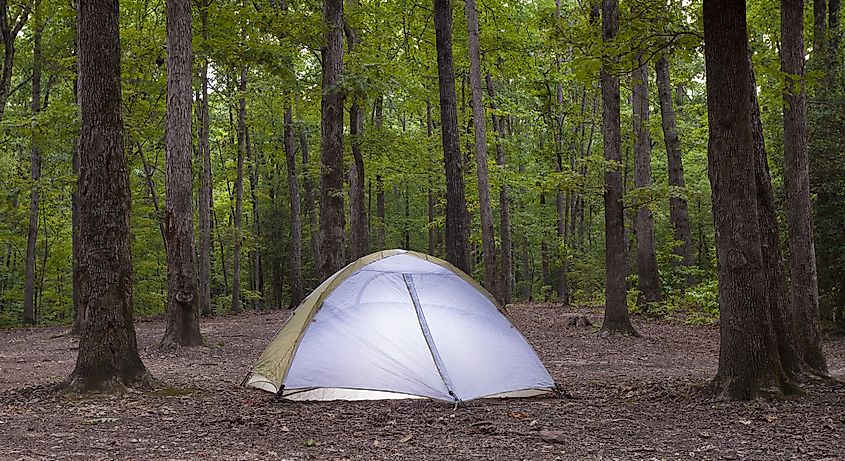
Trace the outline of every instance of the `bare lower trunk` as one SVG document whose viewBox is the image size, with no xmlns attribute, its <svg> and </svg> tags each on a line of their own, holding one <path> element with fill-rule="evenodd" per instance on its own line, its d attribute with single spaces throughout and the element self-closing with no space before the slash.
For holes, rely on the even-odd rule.
<svg viewBox="0 0 845 461">
<path fill-rule="evenodd" d="M 626 303 L 626 285 L 625 280 L 627 269 L 625 250 L 626 246 L 624 231 L 624 216 L 622 198 L 622 179 L 619 165 L 607 170 L 604 176 L 605 180 L 604 202 L 605 208 L 605 268 L 606 272 L 605 285 L 605 311 L 602 331 L 608 334 L 618 333 L 637 336 L 637 332 L 631 324 Z M 604 152 L 605 160 L 613 162 L 621 162 L 620 147 L 621 142 L 620 125 L 620 105 L 619 78 L 613 69 L 613 62 L 605 62 L 602 68 L 600 77 L 601 81 L 603 108 L 602 128 L 604 140 Z M 602 37 L 605 42 L 614 38 L 618 29 L 618 0 L 602 0 Z"/>
<path fill-rule="evenodd" d="M 36 242 L 38 230 L 39 186 L 41 171 L 41 157 L 36 134 L 31 136 L 31 177 L 32 183 L 30 195 L 29 220 L 25 268 L 23 313 L 22 324 L 35 324 L 36 320 L 34 304 Z M 37 117 L 41 109 L 41 62 L 42 58 L 41 35 L 43 28 L 41 24 L 40 9 L 40 0 L 36 0 L 34 25 L 32 79 L 31 109 L 33 118 Z"/>
<path fill-rule="evenodd" d="M 351 148 L 353 156 L 353 165 L 350 171 L 350 206 L 351 258 L 357 259 L 369 253 L 369 229 L 365 205 L 364 178 L 365 178 L 363 156 L 361 149 L 363 133 L 363 118 L 358 98 L 355 98 L 350 109 L 350 126 Z"/>
<path fill-rule="evenodd" d="M 501 295 L 497 286 L 496 267 L 496 250 L 490 191 L 487 152 L 486 125 L 483 102 L 483 88 L 481 72 L 481 62 L 479 46 L 479 35 L 478 14 L 475 0 L 466 0 L 466 12 L 469 38 L 470 84 L 472 92 L 473 126 L 475 138 L 475 152 L 482 239 L 482 255 L 485 269 L 484 282 L 485 288 L 501 301 Z"/>
<path fill-rule="evenodd" d="M 284 146 L 287 162 L 287 171 L 291 216 L 291 250 L 290 261 L 291 283 L 290 308 L 296 308 L 302 300 L 303 294 L 301 268 L 301 226 L 300 196 L 296 158 L 296 152 L 294 146 L 294 129 L 292 117 L 292 110 L 290 106 L 285 108 L 284 121 Z"/>
<path fill-rule="evenodd" d="M 651 149 L 649 123 L 649 96 L 648 65 L 639 57 L 639 66 L 633 73 L 633 116 L 635 140 L 634 150 L 635 162 L 634 180 L 636 188 L 649 188 L 652 182 L 651 173 Z M 641 204 L 636 211 L 637 266 L 638 284 L 644 302 L 649 303 L 659 302 L 661 298 L 661 287 L 658 275 L 654 236 L 654 225 L 652 212 L 648 204 Z"/>
<path fill-rule="evenodd" d="M 310 242 L 310 246 L 314 268 L 316 272 L 317 263 L 320 259 L 319 242 L 319 228 L 315 194 L 310 175 L 308 171 L 308 165 L 310 164 L 308 138 L 306 126 L 304 124 L 300 127 L 299 134 L 299 144 L 302 155 L 303 185 L 305 192 L 305 205 L 309 226 Z"/>
<path fill-rule="evenodd" d="M 338 86 L 343 70 L 343 29 L 342 24 L 343 4 L 342 0 L 325 0 L 323 7 L 323 18 L 326 28 L 326 44 L 322 51 L 323 64 L 322 81 L 321 157 L 320 206 L 320 249 L 319 274 L 322 279 L 328 278 L 344 265 L 343 247 L 344 234 L 343 221 L 344 217 L 343 196 L 343 109 L 344 95 Z"/>
<path fill-rule="evenodd" d="M 768 294 L 769 308 L 781 365 L 788 377 L 798 378 L 805 372 L 805 365 L 794 345 L 794 318 L 789 302 L 780 243 L 780 236 L 768 162 L 763 133 L 763 129 L 756 92 L 756 83 L 750 49 L 748 59 L 751 106 L 752 137 L 754 152 L 754 167 L 756 191 L 756 198 L 758 206 L 758 220 L 761 231 L 761 249 L 766 278 L 766 287 Z"/>
<path fill-rule="evenodd" d="M 199 139 L 201 162 L 201 181 L 199 191 L 199 223 L 200 227 L 199 264 L 199 308 L 201 315 L 208 316 L 212 315 L 211 296 L 211 222 L 212 190 L 211 154 L 209 145 L 210 125 L 209 116 L 208 71 L 209 63 L 208 58 L 204 58 L 200 76 L 202 89 L 200 104 L 200 122 Z M 208 29 L 207 24 L 208 10 L 207 6 L 200 8 L 200 17 L 202 25 L 202 34 L 204 42 L 208 39 Z"/>
<path fill-rule="evenodd" d="M 239 82 L 238 118 L 237 131 L 237 168 L 235 184 L 235 208 L 233 217 L 235 230 L 233 257 L 231 312 L 238 313 L 242 311 L 240 296 L 241 272 L 241 256 L 243 239 L 242 220 L 243 198 L 243 167 L 246 150 L 246 105 L 245 94 L 247 86 L 247 68 L 242 66 Z"/>
<path fill-rule="evenodd" d="M 500 301 L 505 304 L 512 302 L 513 284 L 513 251 L 511 239 L 509 207 L 510 209 L 509 186 L 506 180 L 501 185 L 499 200 L 500 212 L 501 266 L 499 285 Z M 493 112 L 492 119 L 492 126 L 496 136 L 495 146 L 497 163 L 501 169 L 505 170 L 507 165 L 504 148 L 501 138 L 504 134 L 504 120 L 496 114 L 497 109 L 495 89 L 491 75 L 488 73 L 485 78 Z"/>
<path fill-rule="evenodd" d="M 765 271 L 763 266 L 761 230 L 758 218 L 754 167 L 755 163 L 750 116 L 750 88 L 748 65 L 745 2 L 728 3 L 704 0 L 705 52 L 707 79 L 708 126 L 720 128 L 709 130 L 708 169 L 711 184 L 718 265 L 720 317 L 720 354 L 718 371 L 713 383 L 716 394 L 731 399 L 752 399 L 757 397 L 783 394 L 783 374 L 773 333 Z"/>
<path fill-rule="evenodd" d="M 252 212 L 253 239 L 252 262 L 252 290 L 254 291 L 253 304 L 253 309 L 257 310 L 260 309 L 261 300 L 264 298 L 263 291 L 264 286 L 262 265 L 263 261 L 261 249 L 261 224 L 257 193 L 259 186 L 259 170 L 260 162 L 259 153 L 248 129 L 246 133 L 247 153 L 250 169 L 250 197 Z"/>
<path fill-rule="evenodd" d="M 66 384 L 69 389 L 80 392 L 96 389 L 110 389 L 150 382 L 150 377 L 139 356 L 133 322 L 132 293 L 132 273 L 129 230 L 130 196 L 127 165 L 124 150 L 120 70 L 119 9 L 117 0 L 80 0 L 77 4 L 79 56 L 79 100 L 81 112 L 81 133 L 79 145 L 80 173 L 78 182 L 80 202 L 80 230 L 79 269 L 80 301 L 85 317 L 79 343 L 76 365 Z"/>
<path fill-rule="evenodd" d="M 657 62 L 656 69 L 657 83 L 663 133 L 667 154 L 669 185 L 677 190 L 670 192 L 669 206 L 670 222 L 674 230 L 674 239 L 681 242 L 673 251 L 680 257 L 685 267 L 693 265 L 692 250 L 692 241 L 687 200 L 678 193 L 685 185 L 681 152 L 671 91 L 671 85 L 669 75 L 669 60 L 663 55 Z"/>
<path fill-rule="evenodd" d="M 803 16 L 803 0 L 781 0 L 781 66 L 783 73 L 789 77 L 783 96 L 784 150 L 784 179 L 786 194 L 786 211 L 789 234 L 791 292 L 793 309 L 796 315 L 796 337 L 798 348 L 811 373 L 821 376 L 829 376 L 825 358 L 821 348 L 821 340 L 818 326 L 819 300 L 814 239 L 811 219 L 812 213 L 810 192 L 808 147 L 807 143 L 806 96 L 804 75 Z"/>
<path fill-rule="evenodd" d="M 452 13 L 450 0 L 434 0 L 434 17 L 436 41 L 441 114 L 441 131 L 444 154 L 444 161 L 447 191 L 446 204 L 446 258 L 455 266 L 465 271 L 469 270 L 469 224 L 464 191 L 463 168 L 460 150 L 457 115 L 457 105 L 455 91 L 455 81 L 452 50 Z"/>
<path fill-rule="evenodd" d="M 199 315 L 197 277 L 194 240 L 192 184 L 193 179 L 192 166 L 192 17 L 190 0 L 166 0 L 167 51 L 166 146 L 166 204 L 164 216 L 165 233 L 167 242 L 168 290 L 167 303 L 167 326 L 161 342 L 161 347 L 198 346 L 203 342 L 199 327 Z"/>
</svg>

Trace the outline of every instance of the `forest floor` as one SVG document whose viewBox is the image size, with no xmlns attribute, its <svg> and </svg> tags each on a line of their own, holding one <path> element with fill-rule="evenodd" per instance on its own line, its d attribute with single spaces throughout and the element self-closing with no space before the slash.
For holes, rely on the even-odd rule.
<svg viewBox="0 0 845 461">
<path fill-rule="evenodd" d="M 575 397 L 475 401 L 462 408 L 427 400 L 366 402 L 276 403 L 268 392 L 238 387 L 243 376 L 290 312 L 256 313 L 215 318 L 201 322 L 208 346 L 173 352 L 161 352 L 155 347 L 164 330 L 163 320 L 139 321 L 136 326 L 143 359 L 152 373 L 170 388 L 154 391 L 131 391 L 117 396 L 54 396 L 44 389 L 68 376 L 75 363 L 77 340 L 65 334 L 68 328 L 41 328 L 0 332 L 0 460 L 194 460 L 594 460 L 631 459 L 824 460 L 845 459 L 845 385 L 840 382 L 805 385 L 808 395 L 783 401 L 721 402 L 708 397 L 701 389 L 716 372 L 718 353 L 718 328 L 685 326 L 681 323 L 638 318 L 633 321 L 643 338 L 601 337 L 590 328 L 566 327 L 566 315 L 576 311 L 600 323 L 600 311 L 533 304 L 508 307 L 514 318 L 551 373 Z M 831 371 L 839 380 L 845 379 L 845 337 L 825 335 L 824 344 Z"/>
</svg>

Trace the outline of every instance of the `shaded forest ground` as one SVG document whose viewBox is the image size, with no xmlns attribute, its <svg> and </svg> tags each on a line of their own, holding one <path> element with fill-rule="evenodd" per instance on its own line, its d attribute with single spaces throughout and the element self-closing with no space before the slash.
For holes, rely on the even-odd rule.
<svg viewBox="0 0 845 461">
<path fill-rule="evenodd" d="M 719 329 L 644 319 L 634 319 L 643 339 L 599 337 L 590 329 L 566 327 L 567 309 L 536 305 L 516 305 L 509 310 L 556 380 L 567 388 L 576 399 L 544 398 L 470 402 L 465 410 L 430 401 L 273 403 L 269 393 L 238 387 L 246 371 L 290 312 L 256 313 L 204 321 L 202 329 L 209 346 L 175 352 L 161 352 L 154 347 L 164 330 L 162 319 L 137 323 L 139 344 L 146 365 L 169 389 L 110 396 L 75 398 L 53 396 L 44 391 L 44 386 L 70 374 L 76 357 L 76 339 L 65 335 L 66 328 L 0 331 L 0 459 L 253 460 L 353 460 L 384 459 L 429 460 L 738 459 L 779 460 L 795 459 L 832 460 L 845 458 L 845 384 L 808 384 L 809 396 L 780 402 L 725 403 L 711 400 L 699 390 L 716 373 Z M 833 375 L 845 380 L 845 337 L 825 336 L 825 349 Z M 561 443 L 546 442 L 540 431 L 560 431 Z M 600 311 L 580 309 L 599 324 Z"/>
</svg>

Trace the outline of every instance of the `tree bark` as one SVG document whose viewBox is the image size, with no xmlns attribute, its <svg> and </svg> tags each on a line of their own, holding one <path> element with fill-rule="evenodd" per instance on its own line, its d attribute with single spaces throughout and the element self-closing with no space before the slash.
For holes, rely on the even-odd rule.
<svg viewBox="0 0 845 461">
<path fill-rule="evenodd" d="M 635 137 L 634 152 L 634 177 L 635 187 L 639 189 L 648 188 L 652 182 L 651 159 L 651 147 L 649 123 L 649 90 L 648 65 L 639 54 L 639 66 L 633 72 L 633 129 Z M 652 212 L 648 204 L 639 204 L 636 214 L 636 231 L 637 247 L 636 252 L 638 284 L 642 297 L 642 301 L 649 303 L 661 302 L 661 286 L 658 273 L 654 235 L 654 225 Z"/>
<path fill-rule="evenodd" d="M 319 274 L 322 279 L 328 278 L 344 266 L 343 248 L 344 231 L 343 180 L 343 111 L 344 95 L 339 85 L 343 70 L 343 0 L 325 0 L 323 6 L 323 17 L 326 28 L 325 45 L 322 50 L 323 66 L 322 78 L 321 159 L 320 204 L 320 249 Z"/>
<path fill-rule="evenodd" d="M 434 0 L 434 17 L 436 40 L 441 117 L 441 134 L 444 153 L 444 161 L 447 191 L 446 204 L 446 259 L 464 272 L 469 270 L 469 223 L 464 190 L 463 168 L 462 163 L 458 127 L 454 69 L 452 47 L 452 13 L 450 0 Z"/>
<path fill-rule="evenodd" d="M 363 138 L 363 116 L 361 106 L 363 98 L 359 95 L 353 95 L 349 111 L 350 115 L 350 141 L 353 158 L 353 164 L 350 170 L 349 192 L 350 200 L 350 245 L 351 259 L 356 259 L 369 254 L 369 243 L 370 239 L 368 218 L 365 207 L 365 193 L 364 188 L 365 174 L 363 156 L 361 149 Z M 355 29 L 345 24 L 347 36 L 348 49 L 351 54 L 355 49 L 360 40 Z"/>
<path fill-rule="evenodd" d="M 434 161 L 431 154 L 429 154 L 430 165 L 429 182 L 427 189 L 427 210 L 428 214 L 427 229 L 428 230 L 427 243 L 428 254 L 435 255 L 436 237 L 436 230 L 434 225 L 436 200 L 434 190 Z M 427 137 L 430 138 L 433 136 L 433 130 L 432 107 L 430 101 L 426 101 L 426 129 Z"/>
<path fill-rule="evenodd" d="M 784 375 L 773 335 L 768 293 L 761 249 L 762 243 L 754 178 L 754 154 L 750 115 L 751 88 L 748 75 L 746 14 L 745 1 L 728 2 L 704 1 L 705 58 L 709 132 L 708 155 L 708 171 L 712 189 L 713 215 L 716 237 L 718 268 L 720 317 L 720 351 L 718 371 L 713 383 L 715 394 L 728 399 L 749 399 L 783 394 Z"/>
<path fill-rule="evenodd" d="M 672 97 L 669 73 L 669 62 L 666 56 L 661 56 L 656 65 L 656 71 L 659 103 L 661 112 L 661 119 L 667 156 L 669 183 L 670 187 L 677 189 L 670 193 L 669 206 L 670 222 L 674 230 L 674 240 L 682 242 L 672 250 L 681 258 L 683 265 L 688 266 L 693 265 L 692 250 L 692 240 L 687 199 L 679 195 L 678 190 L 685 187 L 683 165 Z"/>
<path fill-rule="evenodd" d="M 825 377 L 829 376 L 826 361 L 822 350 L 818 325 L 819 309 L 819 300 L 814 239 L 811 219 L 812 215 L 809 178 L 809 162 L 807 138 L 806 97 L 804 73 L 803 18 L 803 0 L 781 0 L 781 70 L 787 77 L 787 84 L 783 93 L 784 153 L 784 179 L 786 194 L 786 211 L 789 234 L 791 289 L 793 307 L 796 317 L 798 348 L 811 373 Z"/>
<path fill-rule="evenodd" d="M 302 256 L 301 251 L 302 244 L 301 225 L 300 195 L 298 175 L 296 163 L 296 151 L 294 147 L 294 130 L 291 107 L 287 105 L 284 115 L 284 126 L 283 141 L 287 162 L 288 188 L 289 192 L 291 216 L 291 258 L 290 262 L 291 282 L 291 290 L 289 308 L 293 309 L 299 305 L 303 298 L 301 267 Z"/>
<path fill-rule="evenodd" d="M 204 56 L 200 75 L 202 90 L 200 103 L 200 120 L 199 139 L 201 162 L 201 181 L 199 191 L 199 216 L 200 234 L 199 257 L 199 309 L 202 316 L 212 316 L 211 293 L 211 226 L 212 186 L 211 155 L 209 141 L 210 132 L 208 75 L 209 63 L 208 57 Z M 203 43 L 208 43 L 208 4 L 203 0 L 203 4 L 199 10 Z"/>
<path fill-rule="evenodd" d="M 754 167 L 756 191 L 756 198 L 758 205 L 758 220 L 761 232 L 763 266 L 765 271 L 769 308 L 781 366 L 789 378 L 801 378 L 807 368 L 794 344 L 795 321 L 789 302 L 783 261 L 781 251 L 776 209 L 764 139 L 763 130 L 756 90 L 757 87 L 751 52 L 749 48 L 748 59 L 749 78 L 751 101 L 751 124 L 754 155 Z"/>
<path fill-rule="evenodd" d="M 262 265 L 263 261 L 261 250 L 261 227 L 260 214 L 257 195 L 259 186 L 259 171 L 260 161 L 258 149 L 252 138 L 250 130 L 246 130 L 246 147 L 250 173 L 250 198 L 252 211 L 253 239 L 253 248 L 251 252 L 252 260 L 252 290 L 254 291 L 253 302 L 253 310 L 259 310 L 261 306 L 261 300 L 264 298 L 263 291 L 264 286 Z"/>
<path fill-rule="evenodd" d="M 38 230 L 38 217 L 41 168 L 41 158 L 37 134 L 33 131 L 31 137 L 31 153 L 30 157 L 32 182 L 30 194 L 29 221 L 26 254 L 22 324 L 36 324 L 34 296 L 35 276 L 36 243 Z M 35 12 L 33 46 L 31 116 L 35 119 L 41 110 L 41 97 L 42 35 L 43 27 L 41 23 L 41 0 L 35 0 Z M 33 130 L 38 124 L 33 123 Z"/>
<path fill-rule="evenodd" d="M 486 120 L 483 103 L 483 88 L 481 72 L 481 61 L 479 45 L 479 33 L 478 14 L 475 0 L 466 0 L 466 13 L 468 29 L 469 55 L 470 67 L 469 71 L 473 117 L 473 125 L 475 144 L 475 152 L 482 239 L 482 254 L 485 270 L 484 285 L 495 297 L 501 301 L 501 294 L 497 286 L 495 237 L 490 192 L 487 150 L 486 127 Z"/>
<path fill-rule="evenodd" d="M 9 18 L 14 16 L 9 9 L 9 5 L 8 0 L 0 0 L 0 38 L 2 40 L 4 55 L 2 69 L 0 73 L 0 120 L 2 120 L 10 93 L 16 49 L 15 42 L 21 31 L 28 19 L 34 0 L 28 0 L 24 5 L 20 13 L 14 23 L 9 23 Z"/>
<path fill-rule="evenodd" d="M 513 247 L 511 238 L 509 206 L 510 208 L 508 177 L 504 177 L 499 195 L 500 217 L 501 260 L 499 286 L 500 301 L 504 304 L 511 303 L 513 295 Z M 492 111 L 492 126 L 496 136 L 495 143 L 497 165 L 505 172 L 507 165 L 505 151 L 501 139 L 504 135 L 504 120 L 495 113 L 498 109 L 496 102 L 496 94 L 492 76 L 488 73 L 485 78 Z"/>
<path fill-rule="evenodd" d="M 303 185 L 305 192 L 305 206 L 309 224 L 310 246 L 315 273 L 320 258 L 319 243 L 319 230 L 318 217 L 316 211 L 316 198 L 310 175 L 308 169 L 310 162 L 307 127 L 304 123 L 300 126 L 299 135 L 299 144 L 302 155 Z"/>
<path fill-rule="evenodd" d="M 167 158 L 165 224 L 167 242 L 168 291 L 167 310 L 167 323 L 160 347 L 198 346 L 203 342 L 199 327 L 199 314 L 197 280 L 194 240 L 192 188 L 192 99 L 192 16 L 190 0 L 166 0 L 167 52 L 167 75 L 166 128 L 165 141 Z"/>
<path fill-rule="evenodd" d="M 80 301 L 85 317 L 79 343 L 76 366 L 64 386 L 73 391 L 107 390 L 151 382 L 151 378 L 139 356 L 133 322 L 132 291 L 132 272 L 129 229 L 130 197 L 127 165 L 124 149 L 120 68 L 119 9 L 117 0 L 78 0 L 77 9 L 79 100 L 81 112 L 81 133 L 79 145 L 80 171 L 78 182 L 80 203 L 79 266 Z"/>
<path fill-rule="evenodd" d="M 813 40 L 812 44 L 813 50 L 813 56 L 820 56 L 824 54 L 823 50 L 826 44 L 827 0 L 813 0 Z"/>
<path fill-rule="evenodd" d="M 604 177 L 605 183 L 604 201 L 605 209 L 605 262 L 606 266 L 605 291 L 605 312 L 601 331 L 607 334 L 621 333 L 626 335 L 639 336 L 631 323 L 626 303 L 626 265 L 624 226 L 624 215 L 622 199 L 622 180 L 620 168 L 621 159 L 620 150 L 621 139 L 620 128 L 620 101 L 619 78 L 614 67 L 616 59 L 603 62 L 600 74 L 603 106 L 602 123 L 605 160 L 616 164 L 607 170 Z M 602 38 L 604 42 L 612 41 L 618 30 L 618 0 L 602 0 Z"/>
<path fill-rule="evenodd" d="M 247 87 L 247 69 L 244 65 L 241 70 L 238 89 L 239 94 L 238 107 L 237 138 L 237 168 L 235 184 L 235 208 L 233 217 L 235 229 L 233 256 L 232 290 L 231 309 L 232 313 L 240 313 L 242 309 L 240 297 L 241 279 L 241 256 L 243 239 L 242 222 L 243 196 L 243 165 L 247 147 L 246 132 L 246 104 L 245 95 Z"/>
</svg>

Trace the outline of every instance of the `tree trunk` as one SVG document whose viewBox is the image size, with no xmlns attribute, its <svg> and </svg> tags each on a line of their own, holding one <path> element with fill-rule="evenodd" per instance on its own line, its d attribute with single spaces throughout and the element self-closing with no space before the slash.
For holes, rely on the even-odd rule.
<svg viewBox="0 0 845 461">
<path fill-rule="evenodd" d="M 649 123 L 649 91 L 648 66 L 640 53 L 639 62 L 639 67 L 634 70 L 633 76 L 633 129 L 635 137 L 634 152 L 634 177 L 635 187 L 639 189 L 650 187 L 652 182 L 651 159 L 651 147 Z M 649 303 L 661 302 L 661 287 L 659 278 L 655 248 L 653 215 L 649 205 L 640 204 L 636 212 L 637 265 L 638 285 L 644 302 Z"/>
<path fill-rule="evenodd" d="M 481 72 L 481 62 L 479 46 L 479 35 L 478 14 L 475 0 L 466 0 L 466 12 L 468 28 L 469 47 L 471 99 L 472 103 L 475 146 L 476 167 L 481 224 L 483 261 L 485 268 L 484 284 L 486 289 L 501 301 L 502 296 L 497 286 L 496 265 L 496 253 L 494 227 L 490 195 L 486 131 L 486 120 L 483 103 L 483 88 Z"/>
<path fill-rule="evenodd" d="M 291 282 L 291 291 L 289 308 L 293 309 L 299 305 L 303 298 L 301 267 L 301 249 L 302 245 L 300 200 L 300 196 L 296 158 L 296 152 L 294 146 L 294 130 L 291 106 L 286 106 L 284 116 L 284 126 L 283 141 L 287 162 L 288 182 L 291 216 L 291 258 L 290 262 Z"/>
<path fill-rule="evenodd" d="M 499 202 L 500 210 L 501 268 L 499 284 L 500 301 L 504 304 L 511 303 L 513 294 L 513 252 L 510 229 L 509 198 L 509 186 L 505 176 L 500 191 Z M 504 171 L 507 165 L 504 147 L 500 139 L 504 134 L 504 120 L 496 114 L 497 109 L 495 88 L 489 72 L 486 76 L 487 89 L 490 97 L 492 113 L 492 126 L 496 136 L 495 144 L 497 164 Z"/>
<path fill-rule="evenodd" d="M 428 230 L 427 243 L 428 254 L 435 255 L 436 235 L 436 231 L 434 223 L 435 219 L 435 214 L 436 200 L 434 190 L 434 161 L 431 154 L 429 154 L 430 165 L 429 182 L 427 189 L 427 210 L 428 214 L 427 229 Z M 433 130 L 432 107 L 430 101 L 426 101 L 426 129 L 427 137 L 430 138 L 433 136 Z"/>
<path fill-rule="evenodd" d="M 812 43 L 814 60 L 816 56 L 821 56 L 824 54 L 823 50 L 827 43 L 826 42 L 827 0 L 813 0 L 813 39 Z"/>
<path fill-rule="evenodd" d="M 14 63 L 14 59 L 16 52 L 15 42 L 25 24 L 29 17 L 32 1 L 27 1 L 24 5 L 21 12 L 17 17 L 14 23 L 9 23 L 9 18 L 14 16 L 10 14 L 8 0 L 0 0 L 0 39 L 2 39 L 4 55 L 2 69 L 0 76 L 0 120 L 2 120 L 8 100 L 10 94 Z"/>
<path fill-rule="evenodd" d="M 168 244 L 166 231 L 164 221 L 161 219 L 162 213 L 159 197 L 153 177 L 154 172 L 152 167 L 147 160 L 140 142 L 136 140 L 136 147 L 141 158 L 145 176 L 145 181 L 150 198 L 153 206 L 161 237 L 162 237 L 162 243 L 166 254 Z"/>
<path fill-rule="evenodd" d="M 819 308 L 819 299 L 814 241 L 811 218 L 812 214 L 809 179 L 809 163 L 807 139 L 806 100 L 804 73 L 803 20 L 803 0 L 781 0 L 781 70 L 787 77 L 787 84 L 783 93 L 784 153 L 784 179 L 786 194 L 786 211 L 789 235 L 792 306 L 797 318 L 797 346 L 811 373 L 825 377 L 829 375 L 825 358 L 821 348 L 821 340 L 818 326 Z"/>
<path fill-rule="evenodd" d="M 604 203 L 605 207 L 605 260 L 606 266 L 605 293 L 606 303 L 602 332 L 609 334 L 621 333 L 627 335 L 639 336 L 631 323 L 626 303 L 626 264 L 624 226 L 624 215 L 622 199 L 622 179 L 619 165 L 606 170 L 605 177 Z M 620 125 L 620 101 L 619 78 L 614 66 L 616 60 L 612 59 L 603 63 L 600 74 L 603 106 L 602 128 L 604 141 L 604 154 L 607 161 L 621 163 L 620 146 L 621 142 Z M 613 40 L 618 30 L 618 0 L 602 0 L 602 37 L 605 42 Z"/>
<path fill-rule="evenodd" d="M 363 157 L 361 146 L 363 139 L 363 118 L 359 98 L 354 97 L 350 110 L 350 128 L 351 148 L 353 156 L 353 166 L 350 171 L 350 209 L 351 259 L 357 259 L 369 253 L 369 227 L 365 205 L 364 179 L 365 177 Z"/>
<path fill-rule="evenodd" d="M 80 202 L 80 232 L 79 267 L 80 301 L 85 317 L 79 343 L 76 365 L 65 386 L 75 392 L 103 389 L 107 390 L 148 383 L 152 380 L 139 356 L 133 322 L 132 291 L 132 272 L 129 229 L 130 195 L 127 166 L 124 150 L 120 69 L 119 9 L 117 0 L 80 0 L 77 4 L 79 60 L 79 101 L 81 112 L 81 133 L 79 145 L 80 171 L 78 182 Z"/>
<path fill-rule="evenodd" d="M 167 240 L 168 292 L 166 329 L 161 342 L 161 347 L 198 346 L 203 342 L 199 327 L 199 317 L 197 279 L 194 240 L 192 186 L 192 129 L 191 125 L 192 91 L 192 17 L 190 0 L 166 0 L 167 48 L 167 88 L 166 133 L 165 140 L 167 157 L 165 225 Z"/>
<path fill-rule="evenodd" d="M 670 222 L 674 230 L 674 240 L 682 242 L 673 249 L 674 253 L 681 257 L 683 265 L 689 266 L 693 265 L 692 251 L 692 241 L 687 200 L 679 194 L 678 189 L 684 188 L 685 184 L 682 159 L 674 109 L 673 104 L 669 74 L 669 61 L 665 56 L 661 56 L 656 65 L 657 83 L 662 125 L 667 156 L 669 183 L 670 187 L 677 189 L 670 192 L 669 206 Z"/>
<path fill-rule="evenodd" d="M 35 324 L 36 320 L 34 306 L 35 267 L 36 251 L 36 242 L 38 230 L 39 186 L 41 171 L 41 159 L 39 147 L 37 143 L 38 136 L 34 131 L 31 136 L 31 178 L 32 182 L 30 195 L 29 222 L 26 255 L 24 287 L 23 324 Z M 43 27 L 41 23 L 41 0 L 35 0 L 35 12 L 33 46 L 31 113 L 33 118 L 37 118 L 41 108 L 41 80 L 42 50 L 41 41 Z M 39 125 L 33 123 L 33 130 Z"/>
<path fill-rule="evenodd" d="M 343 224 L 344 215 L 343 196 L 343 110 L 344 96 L 339 85 L 343 70 L 343 0 L 324 0 L 323 17 L 326 28 L 326 44 L 322 50 L 323 66 L 322 78 L 321 131 L 320 232 L 320 250 L 319 273 L 322 280 L 327 278 L 343 267 L 344 263 L 343 250 L 344 231 Z"/>
<path fill-rule="evenodd" d="M 253 310 L 259 310 L 261 306 L 261 301 L 264 297 L 263 292 L 264 285 L 262 264 L 263 260 L 261 250 L 261 225 L 257 194 L 259 186 L 259 169 L 260 163 L 259 152 L 248 128 L 246 132 L 247 156 L 250 167 L 250 195 L 252 211 L 253 236 L 252 265 L 252 288 L 254 292 L 253 305 Z"/>
<path fill-rule="evenodd" d="M 441 129 L 447 190 L 446 205 L 446 254 L 447 260 L 464 271 L 469 271 L 469 223 L 465 197 L 462 161 L 460 152 L 452 45 L 452 13 L 450 0 L 434 0 L 434 13 L 441 115 Z"/>
<path fill-rule="evenodd" d="M 757 86 L 750 49 L 748 55 L 748 64 L 751 101 L 751 123 L 754 154 L 754 168 L 756 191 L 756 198 L 758 206 L 758 220 L 761 231 L 762 254 L 771 319 L 781 365 L 787 376 L 791 378 L 800 378 L 805 371 L 806 366 L 794 345 L 795 318 L 789 306 L 784 267 L 780 244 L 780 237 L 770 175 L 756 90 Z"/>
<path fill-rule="evenodd" d="M 235 208 L 233 217 L 235 229 L 233 256 L 232 290 L 231 309 L 232 313 L 240 313 L 242 309 L 240 297 L 241 279 L 241 256 L 243 239 L 242 224 L 243 192 L 243 165 L 247 147 L 246 132 L 246 104 L 245 95 L 247 87 L 247 69 L 244 65 L 241 70 L 238 89 L 239 95 L 239 100 L 237 132 L 237 168 L 235 184 Z"/>
<path fill-rule="evenodd" d="M 200 236 L 199 259 L 199 309 L 202 316 L 212 316 L 211 293 L 211 227 L 212 189 L 211 155 L 209 141 L 210 132 L 208 78 L 209 61 L 208 57 L 204 57 L 201 72 L 201 80 L 202 90 L 200 103 L 200 120 L 199 139 L 201 162 L 201 182 L 199 190 L 199 214 Z M 208 42 L 208 5 L 204 3 L 200 9 L 201 29 L 204 44 Z"/>
<path fill-rule="evenodd" d="M 541 261 L 542 283 L 543 287 L 551 286 L 552 282 L 551 278 L 548 245 L 545 235 L 541 235 Z M 545 209 L 546 201 L 545 194 L 541 192 L 539 199 L 540 210 Z"/>
<path fill-rule="evenodd" d="M 720 314 L 720 354 L 718 371 L 713 383 L 714 391 L 723 398 L 746 399 L 782 394 L 784 376 L 773 335 L 765 270 L 763 266 L 761 231 L 757 213 L 758 207 L 754 177 L 754 154 L 750 115 L 751 89 L 748 72 L 746 13 L 744 1 L 728 3 L 705 0 L 704 7 L 705 52 L 708 117 L 709 124 L 708 169 L 712 190 L 713 212 L 717 248 Z"/>
<path fill-rule="evenodd" d="M 318 217 L 316 211 L 316 201 L 315 194 L 310 175 L 308 171 L 308 165 L 310 164 L 308 138 L 307 129 L 306 125 L 302 124 L 299 131 L 299 143 L 302 154 L 303 185 L 305 192 L 305 206 L 309 224 L 310 246 L 314 268 L 315 272 L 320 257 L 319 244 L 319 230 Z"/>
</svg>

